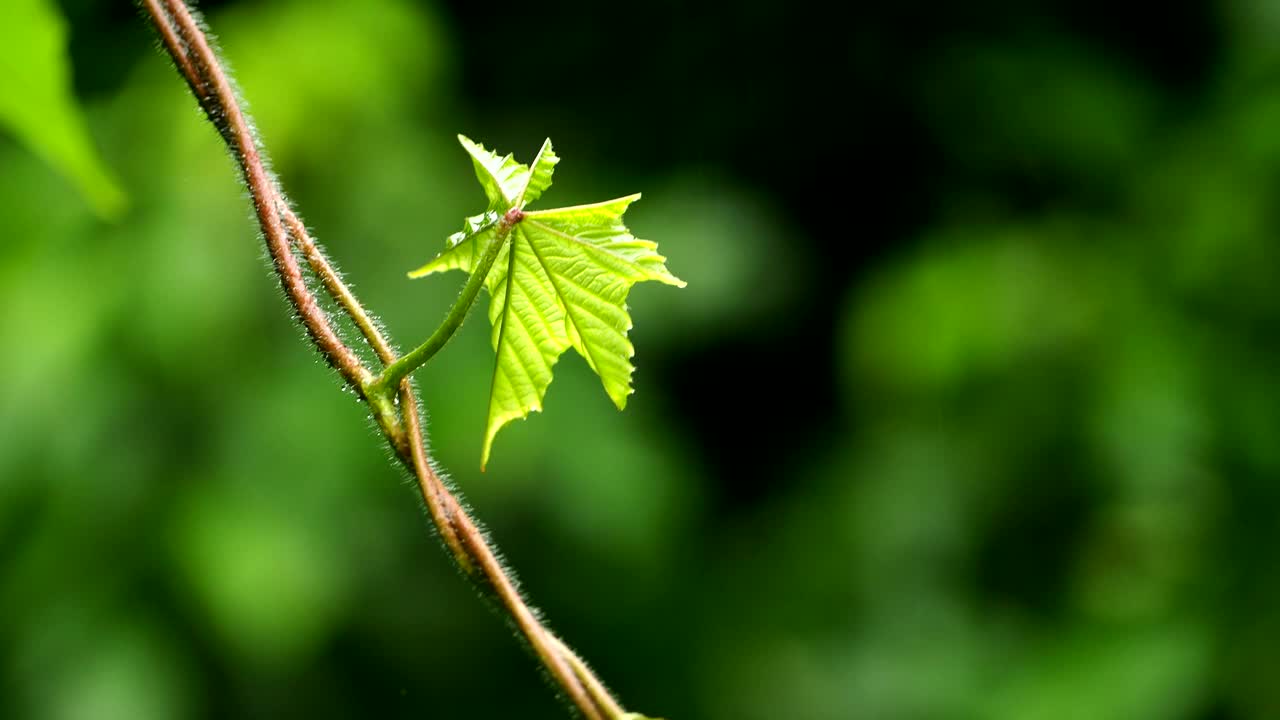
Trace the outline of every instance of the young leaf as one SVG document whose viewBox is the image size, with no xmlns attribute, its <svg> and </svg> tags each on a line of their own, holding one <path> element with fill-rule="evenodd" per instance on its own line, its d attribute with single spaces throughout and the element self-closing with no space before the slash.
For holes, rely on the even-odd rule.
<svg viewBox="0 0 1280 720">
<path fill-rule="evenodd" d="M 626 335 L 632 326 L 624 301 L 634 283 L 651 280 L 682 287 L 686 284 L 668 271 L 655 243 L 634 237 L 623 223 L 623 214 L 639 194 L 595 204 L 534 211 L 524 210 L 550 187 L 557 158 L 548 139 L 529 168 L 509 156 L 501 157 L 460 135 L 460 143 L 471 154 L 476 173 L 490 203 L 486 213 L 468 219 L 462 232 L 451 236 L 444 252 L 411 274 L 412 278 L 455 269 L 471 273 L 490 242 L 505 242 L 484 284 L 491 296 L 490 317 L 496 358 L 481 465 L 487 464 L 495 435 L 507 423 L 540 409 L 557 359 L 572 346 L 600 378 L 607 394 L 621 410 L 631 392 L 633 346 Z M 503 233 L 502 223 L 511 222 Z"/>
</svg>

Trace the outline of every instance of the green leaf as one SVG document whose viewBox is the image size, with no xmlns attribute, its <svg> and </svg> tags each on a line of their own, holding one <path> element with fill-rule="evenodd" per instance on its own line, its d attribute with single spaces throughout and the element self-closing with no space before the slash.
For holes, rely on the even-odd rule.
<svg viewBox="0 0 1280 720">
<path fill-rule="evenodd" d="M 501 236 L 499 220 L 511 208 L 521 208 L 523 217 L 512 226 L 484 285 L 491 295 L 490 318 L 496 358 L 481 465 L 487 464 L 495 435 L 507 423 L 540 409 L 556 362 L 567 349 L 574 348 L 600 378 L 606 392 L 620 410 L 624 407 L 631 388 L 633 346 L 626 335 L 632 326 L 624 301 L 634 283 L 651 280 L 682 287 L 685 283 L 669 273 L 655 243 L 634 237 L 623 223 L 623 214 L 640 194 L 594 204 L 535 211 L 523 210 L 551 186 L 554 167 L 559 161 L 548 139 L 530 168 L 508 156 L 502 157 L 459 135 L 463 147 L 471 154 L 477 176 L 490 202 L 487 213 L 467 219 L 463 232 L 451 236 L 444 252 L 411 274 L 413 278 L 454 269 L 471 273 L 484 250 Z"/>
<path fill-rule="evenodd" d="M 555 154 L 549 139 L 546 139 L 534 161 L 530 177 L 521 197 L 516 200 L 516 204 L 522 207 L 539 199 L 552 183 L 554 167 L 559 163 L 559 157 Z"/>
<path fill-rule="evenodd" d="M 459 141 L 472 157 L 476 175 L 490 201 L 489 210 L 501 209 L 503 211 L 511 207 L 524 190 L 529 181 L 530 171 L 528 167 L 515 161 L 512 155 L 501 157 L 462 135 L 458 135 Z"/>
<path fill-rule="evenodd" d="M 108 218 L 118 217 L 126 205 L 125 195 L 101 161 L 93 146 L 72 91 L 70 67 L 66 55 L 66 25 L 52 0 L 3 0 L 0 4 L 0 77 L 4 78 L 4 89 L 0 94 L 0 125 L 5 126 L 29 147 L 72 181 L 98 214 Z"/>
</svg>

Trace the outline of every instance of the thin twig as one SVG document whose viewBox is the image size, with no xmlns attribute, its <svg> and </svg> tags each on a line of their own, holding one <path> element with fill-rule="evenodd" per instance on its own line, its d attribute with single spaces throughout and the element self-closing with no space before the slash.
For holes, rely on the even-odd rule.
<svg viewBox="0 0 1280 720">
<path fill-rule="evenodd" d="M 292 209 L 284 205 L 283 217 L 292 237 L 302 251 L 313 271 L 320 278 L 331 298 L 337 302 L 360 331 L 362 335 L 384 365 L 396 362 L 396 354 L 376 323 L 361 304 L 319 247 L 310 236 L 304 224 Z M 399 456 L 408 457 L 410 453 L 403 421 L 391 402 L 389 394 L 369 395 L 364 386 L 359 390 L 370 405 L 375 419 Z"/>
<path fill-rule="evenodd" d="M 258 220 L 287 297 L 323 356 L 353 385 L 363 392 L 374 378 L 339 336 L 304 280 L 292 248 L 295 242 L 336 303 L 349 315 L 382 362 L 390 368 L 398 362 L 392 346 L 313 240 L 286 201 L 274 178 L 266 171 L 259 146 L 226 74 L 199 25 L 182 0 L 143 0 L 143 6 L 159 33 L 163 45 L 215 127 L 232 150 L 251 193 Z M 401 374 L 392 381 L 398 386 L 397 403 L 385 402 L 385 394 L 363 394 L 400 460 L 414 472 L 428 512 L 448 552 L 468 577 L 495 595 L 501 610 L 505 611 L 571 704 L 588 720 L 618 720 L 624 711 L 587 667 L 567 646 L 538 621 L 475 523 L 432 466 L 425 449 L 425 433 L 418 411 L 418 400 L 409 380 Z M 377 384 L 384 393 L 390 383 Z"/>
<path fill-rule="evenodd" d="M 310 236 L 305 226 L 292 209 L 285 206 L 283 216 L 292 236 L 299 245 L 313 270 L 320 278 L 329 293 L 343 308 L 384 365 L 389 365 L 396 361 L 396 356 L 389 343 L 382 334 L 378 326 L 342 279 L 319 247 Z"/>
<path fill-rule="evenodd" d="M 547 633 L 550 640 L 554 643 L 557 653 L 566 660 L 597 706 L 603 709 L 608 718 L 621 718 L 625 711 L 580 657 L 554 634 Z"/>
</svg>

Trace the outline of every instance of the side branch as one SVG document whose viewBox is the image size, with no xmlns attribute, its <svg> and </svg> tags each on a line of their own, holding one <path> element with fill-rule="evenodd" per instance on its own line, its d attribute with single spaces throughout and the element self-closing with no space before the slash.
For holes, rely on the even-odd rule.
<svg viewBox="0 0 1280 720">
<path fill-rule="evenodd" d="M 313 270 L 321 279 L 331 297 L 337 301 L 355 324 L 370 346 L 384 365 L 394 362 L 396 355 L 376 323 L 361 304 L 310 236 L 304 225 L 293 210 L 285 204 L 284 219 L 291 235 L 303 252 Z"/>
</svg>

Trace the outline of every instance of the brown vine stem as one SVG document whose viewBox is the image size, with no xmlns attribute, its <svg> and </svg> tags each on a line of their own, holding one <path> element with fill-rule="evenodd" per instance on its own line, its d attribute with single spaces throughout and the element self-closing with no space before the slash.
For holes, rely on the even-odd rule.
<svg viewBox="0 0 1280 720">
<path fill-rule="evenodd" d="M 309 335 L 327 360 L 347 381 L 358 387 L 370 375 L 357 356 L 338 337 L 325 313 L 309 290 L 292 250 L 281 219 L 282 196 L 263 164 L 260 150 L 238 102 L 226 102 L 227 98 L 236 99 L 228 77 L 221 70 L 207 40 L 185 5 L 177 0 L 166 0 L 177 30 L 176 38 L 165 38 L 166 50 L 174 47 L 173 42 L 180 40 L 187 50 L 185 64 L 180 63 L 180 70 L 198 73 L 192 87 L 203 86 L 204 92 L 197 92 L 197 97 L 226 139 L 238 161 L 253 198 L 256 214 L 282 285 Z M 148 8 L 156 6 L 148 0 Z"/>
<path fill-rule="evenodd" d="M 199 22 L 182 0 L 142 0 L 142 7 L 154 25 L 164 47 L 205 112 L 231 150 L 252 197 L 258 221 L 285 294 L 321 354 L 364 399 L 401 462 L 413 471 L 429 514 L 450 556 L 473 582 L 488 591 L 519 632 L 573 708 L 589 720 L 620 720 L 626 713 L 579 657 L 541 623 L 522 597 L 478 527 L 436 471 L 427 453 L 416 393 L 407 378 L 397 380 L 394 402 L 387 393 L 365 393 L 374 377 L 340 336 L 306 283 L 294 252 L 296 246 L 339 308 L 348 315 L 385 368 L 398 361 L 393 346 L 309 234 L 263 162 L 263 152 L 230 81 Z"/>
<path fill-rule="evenodd" d="M 385 365 L 395 362 L 397 357 L 388 340 L 384 337 L 375 320 L 371 317 L 309 234 L 304 224 L 292 209 L 285 203 L 283 215 L 291 236 L 301 249 L 313 271 L 321 280 L 330 296 L 340 305 L 358 328 L 381 362 Z M 399 457 L 404 458 L 411 454 L 402 419 L 385 396 L 376 396 L 365 393 L 363 398 L 371 404 L 375 418 Z"/>
</svg>

